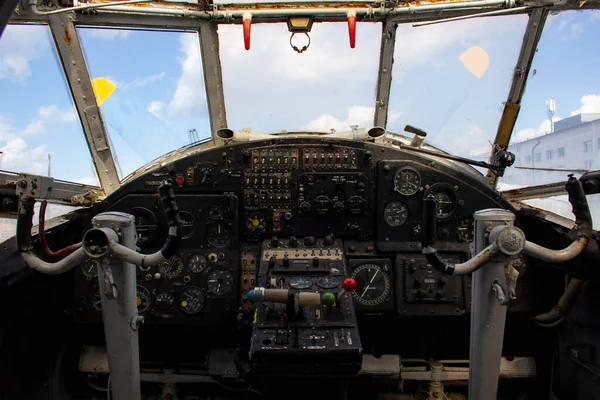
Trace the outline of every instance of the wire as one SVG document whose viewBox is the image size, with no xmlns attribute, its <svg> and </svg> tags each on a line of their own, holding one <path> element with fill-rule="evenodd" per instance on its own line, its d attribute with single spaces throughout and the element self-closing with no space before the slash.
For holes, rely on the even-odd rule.
<svg viewBox="0 0 600 400">
<path fill-rule="evenodd" d="M 109 373 L 108 377 L 107 390 L 107 400 L 111 400 L 111 376 Z"/>
<path fill-rule="evenodd" d="M 45 217 L 47 205 L 47 201 L 45 200 L 41 202 L 39 218 L 39 223 L 38 234 L 40 239 L 41 245 L 45 254 L 50 257 L 59 257 L 66 256 L 76 250 L 76 245 L 70 245 L 56 252 L 52 251 L 49 247 L 46 240 L 45 233 Z"/>
<path fill-rule="evenodd" d="M 213 378 L 213 382 L 215 383 L 222 388 L 228 390 L 236 392 L 243 392 L 252 393 L 256 395 L 262 400 L 264 400 L 264 396 L 263 395 L 259 390 L 255 389 L 253 389 L 251 385 L 246 388 L 235 388 L 228 386 L 224 384 L 218 380 Z"/>
<path fill-rule="evenodd" d="M 89 375 L 86 379 L 86 382 L 88 385 L 96 390 L 104 392 L 108 391 L 108 387 L 106 388 L 104 388 L 98 385 L 92 383 L 90 380 Z"/>
</svg>

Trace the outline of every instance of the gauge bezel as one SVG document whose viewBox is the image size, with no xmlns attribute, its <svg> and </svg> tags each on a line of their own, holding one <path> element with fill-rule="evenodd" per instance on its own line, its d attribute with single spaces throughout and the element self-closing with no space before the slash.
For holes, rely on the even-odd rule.
<svg viewBox="0 0 600 400">
<path fill-rule="evenodd" d="M 341 283 L 339 278 L 334 276 L 323 276 L 325 277 L 320 277 L 318 278 L 316 283 L 319 288 L 326 289 L 334 289 L 340 286 L 340 282 Z M 326 279 L 331 279 L 335 280 L 336 284 L 334 285 L 328 284 L 326 285 L 321 282 Z"/>
<path fill-rule="evenodd" d="M 180 276 L 183 272 L 185 265 L 180 255 L 174 255 L 167 260 L 162 263 L 158 266 L 158 271 L 162 276 L 163 278 L 168 279 L 174 279 Z M 173 260 L 178 260 L 181 264 L 181 268 L 178 268 L 178 272 L 174 275 L 167 275 L 167 274 L 163 272 L 163 266 L 166 264 L 170 264 L 172 259 Z"/>
<path fill-rule="evenodd" d="M 290 287 L 297 290 L 303 290 L 308 289 L 312 287 L 314 283 L 313 279 L 311 277 L 303 276 L 295 276 L 290 279 L 289 284 Z M 304 285 L 300 286 L 296 283 L 295 284 L 295 280 L 306 280 L 305 282 L 311 281 L 310 282 L 309 286 Z"/>
<path fill-rule="evenodd" d="M 142 207 L 135 207 L 131 209 L 131 213 L 137 222 L 136 212 L 138 214 L 142 214 L 151 221 L 152 226 L 148 235 L 148 239 L 140 241 L 136 239 L 136 245 L 142 248 L 150 243 L 154 240 L 158 227 L 158 220 L 155 214 L 151 211 L 146 208 Z M 137 226 L 136 228 L 136 237 L 137 235 Z"/>
<path fill-rule="evenodd" d="M 234 275 L 229 271 L 225 269 L 221 268 L 215 268 L 217 269 L 213 269 L 207 274 L 206 281 L 206 286 L 211 294 L 218 296 L 223 296 L 229 293 L 233 290 L 234 284 Z M 223 292 L 214 291 L 209 282 L 210 278 L 211 280 L 211 275 L 218 272 L 223 272 L 227 274 L 231 277 L 231 285 L 229 289 Z"/>
<path fill-rule="evenodd" d="M 247 214 L 245 220 L 245 224 L 246 228 L 249 232 L 256 233 L 260 233 L 264 231 L 266 227 L 266 218 L 264 214 L 260 212 L 256 211 L 254 211 Z M 254 215 L 261 223 L 256 227 L 250 225 L 249 222 L 252 218 Z"/>
<path fill-rule="evenodd" d="M 233 230 L 227 223 L 220 221 L 219 222 L 211 223 L 207 225 L 206 235 L 206 239 L 209 245 L 215 248 L 223 248 L 228 246 L 232 244 L 233 238 Z M 216 225 L 220 224 L 224 226 L 229 232 L 229 237 L 226 243 L 221 245 L 219 245 L 215 244 L 214 240 L 211 240 L 211 234 L 210 236 L 211 228 Z"/>
<path fill-rule="evenodd" d="M 193 214 L 187 211 L 180 211 L 181 220 L 183 221 L 183 215 L 189 215 L 189 216 L 193 222 L 193 224 L 192 225 L 187 227 L 187 229 L 191 228 L 192 229 L 188 232 L 184 234 L 184 227 L 182 222 L 182 228 L 181 226 L 182 236 L 182 240 L 188 239 L 189 238 L 193 236 L 196 230 L 197 225 L 197 221 Z"/>
<path fill-rule="evenodd" d="M 180 293 L 178 297 L 178 304 L 179 308 L 184 314 L 189 315 L 196 315 L 200 313 L 204 308 L 206 305 L 206 298 L 205 294 L 200 287 L 196 286 L 186 286 Z M 199 293 L 202 300 L 202 306 L 196 311 L 192 312 L 186 311 L 184 307 L 181 304 L 182 298 L 185 292 L 190 290 L 197 290 Z"/>
<path fill-rule="evenodd" d="M 152 300 L 152 296 L 150 290 L 145 287 L 141 285 L 137 285 L 136 288 L 136 297 L 139 298 L 138 294 L 142 290 L 145 294 L 147 299 L 148 299 L 146 304 L 145 307 L 141 308 L 140 309 L 138 305 L 138 313 L 142 313 L 148 310 L 150 307 Z"/>
<path fill-rule="evenodd" d="M 460 200 L 459 192 L 453 185 L 443 182 L 439 182 L 430 186 L 424 194 L 424 197 L 434 194 L 441 192 L 446 192 L 451 198 L 452 206 L 452 210 L 446 214 L 442 216 L 439 215 L 436 209 L 436 217 L 438 221 L 448 221 L 454 217 L 458 208 Z"/>
<path fill-rule="evenodd" d="M 208 259 L 205 255 L 198 253 L 194 253 L 189 256 L 186 263 L 187 269 L 193 273 L 197 274 L 201 273 L 207 269 L 208 265 Z M 203 259 L 204 259 L 204 266 L 198 270 L 193 269 L 190 265 L 192 260 L 196 257 L 199 257 Z"/>
<path fill-rule="evenodd" d="M 392 284 L 391 279 L 387 271 L 386 272 L 382 266 L 372 262 L 365 262 L 358 265 L 352 270 L 351 276 L 356 282 L 356 277 L 359 271 L 369 268 L 372 268 L 380 270 L 384 280 L 384 291 L 379 297 L 374 300 L 365 300 L 357 294 L 356 290 L 352 292 L 352 296 L 355 301 L 359 304 L 366 307 L 373 307 L 378 306 L 382 304 L 389 299 L 390 294 L 392 289 Z"/>
<path fill-rule="evenodd" d="M 394 200 L 387 203 L 384 208 L 383 213 L 383 219 L 387 226 L 394 228 L 397 228 L 403 226 L 408 220 L 410 216 L 409 209 L 405 202 L 399 201 Z M 402 205 L 406 212 L 406 218 L 403 219 L 402 222 L 397 225 L 393 225 L 389 223 L 386 217 L 386 213 L 388 209 L 392 204 L 398 204 Z"/>
<path fill-rule="evenodd" d="M 412 196 L 422 190 L 422 179 L 421 175 L 415 168 L 408 166 L 401 167 L 394 175 L 393 178 L 394 191 L 404 196 Z M 418 187 L 414 191 L 408 192 L 402 192 L 397 184 L 397 180 L 399 176 L 402 172 L 407 170 L 415 173 L 418 178 Z"/>
</svg>

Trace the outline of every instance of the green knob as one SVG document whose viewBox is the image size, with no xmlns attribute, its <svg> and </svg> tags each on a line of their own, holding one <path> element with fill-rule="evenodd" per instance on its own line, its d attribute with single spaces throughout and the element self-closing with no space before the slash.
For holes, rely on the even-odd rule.
<svg viewBox="0 0 600 400">
<path fill-rule="evenodd" d="M 321 300 L 323 305 L 329 306 L 333 306 L 336 302 L 336 297 L 333 293 L 329 292 L 325 292 L 322 296 Z"/>
</svg>

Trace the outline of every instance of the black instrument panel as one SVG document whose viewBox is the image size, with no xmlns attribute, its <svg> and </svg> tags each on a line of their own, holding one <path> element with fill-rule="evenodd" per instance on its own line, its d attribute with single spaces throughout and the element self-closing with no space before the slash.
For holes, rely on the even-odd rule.
<svg viewBox="0 0 600 400">
<path fill-rule="evenodd" d="M 473 228 L 472 213 L 483 208 L 510 207 L 465 166 L 435 162 L 423 155 L 376 144 L 346 140 L 300 139 L 277 139 L 233 144 L 184 157 L 134 179 L 109 196 L 102 206 L 97 206 L 90 215 L 109 210 L 128 212 L 135 216 L 139 247 L 144 254 L 158 250 L 166 238 L 167 229 L 156 190 L 162 179 L 174 180 L 176 198 L 182 217 L 184 238 L 176 256 L 164 265 L 138 271 L 139 307 L 148 324 L 175 324 L 216 325 L 226 322 L 234 323 L 238 311 L 252 312 L 245 298 L 259 269 L 247 261 L 260 258 L 261 244 L 275 236 L 285 241 L 332 237 L 341 242 L 348 271 L 362 286 L 352 295 L 357 313 L 386 313 L 400 316 L 429 314 L 456 315 L 468 312 L 468 292 L 462 278 L 450 278 L 439 291 L 435 285 L 432 299 L 418 284 L 437 281 L 440 277 L 425 273 L 408 274 L 406 259 L 412 259 L 426 271 L 430 269 L 420 254 L 420 225 L 423 197 L 431 194 L 439 201 L 437 249 L 448 253 L 457 260 L 467 259 Z M 84 265 L 77 271 L 76 316 L 80 322 L 100 322 L 102 317 L 97 307 L 99 296 L 94 280 L 94 266 Z M 297 279 L 287 284 L 297 290 L 322 289 L 333 283 L 326 280 L 306 282 Z"/>
</svg>

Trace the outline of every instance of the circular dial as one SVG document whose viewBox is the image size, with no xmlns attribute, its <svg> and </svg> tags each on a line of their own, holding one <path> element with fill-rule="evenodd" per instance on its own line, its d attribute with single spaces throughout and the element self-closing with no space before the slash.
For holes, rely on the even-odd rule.
<svg viewBox="0 0 600 400">
<path fill-rule="evenodd" d="M 204 306 L 205 300 L 204 296 L 200 288 L 195 286 L 191 286 L 184 289 L 181 294 L 179 301 L 179 305 L 182 311 L 187 314 L 196 314 L 200 312 Z"/>
<path fill-rule="evenodd" d="M 92 305 L 96 311 L 102 311 L 102 307 L 100 290 L 98 287 L 97 289 L 93 296 L 92 301 Z"/>
<path fill-rule="evenodd" d="M 327 289 L 333 289 L 338 287 L 340 283 L 339 279 L 336 277 L 322 277 L 317 280 L 317 284 L 320 288 Z"/>
<path fill-rule="evenodd" d="M 356 282 L 356 289 L 351 293 L 356 302 L 365 306 L 374 306 L 380 304 L 388 298 L 391 287 L 390 280 L 386 272 L 382 270 L 381 266 L 373 264 L 362 264 L 353 271 L 351 276 Z"/>
<path fill-rule="evenodd" d="M 459 221 L 459 224 L 457 228 L 457 232 L 458 240 L 462 242 L 469 242 L 473 240 L 474 231 L 473 224 L 473 220 L 470 216 Z"/>
<path fill-rule="evenodd" d="M 223 210 L 220 205 L 215 205 L 210 208 L 208 213 L 210 218 L 215 220 L 219 220 L 223 218 Z"/>
<path fill-rule="evenodd" d="M 156 303 L 158 307 L 162 310 L 166 310 L 170 308 L 171 308 L 174 303 L 174 298 L 173 293 L 167 290 L 161 290 L 156 294 L 155 299 Z"/>
<path fill-rule="evenodd" d="M 347 209 L 353 214 L 360 214 L 364 212 L 366 208 L 367 204 L 366 200 L 360 196 L 351 196 L 346 202 L 346 209 Z"/>
<path fill-rule="evenodd" d="M 258 212 L 253 212 L 248 215 L 246 223 L 247 229 L 251 232 L 257 233 L 262 232 L 265 228 L 266 223 L 265 218 L 263 214 Z"/>
<path fill-rule="evenodd" d="M 421 177 L 417 171 L 409 167 L 404 167 L 399 170 L 396 174 L 394 180 L 394 190 L 405 196 L 410 196 L 418 192 L 420 188 L 421 182 Z"/>
<path fill-rule="evenodd" d="M 135 219 L 136 237 L 136 243 L 138 246 L 142 246 L 146 244 L 152 240 L 154 236 L 155 232 L 157 228 L 157 220 L 154 214 L 150 211 L 144 208 L 137 207 L 132 210 Z"/>
<path fill-rule="evenodd" d="M 313 205 L 313 207 L 318 214 L 326 214 L 330 211 L 331 211 L 333 205 L 331 199 L 328 197 L 324 195 L 319 195 L 312 201 Z"/>
<path fill-rule="evenodd" d="M 201 273 L 207 266 L 207 260 L 205 256 L 201 254 L 194 254 L 188 259 L 187 264 L 189 270 L 194 273 Z"/>
<path fill-rule="evenodd" d="M 432 186 L 425 194 L 425 196 L 433 195 L 436 199 L 438 204 L 437 217 L 440 220 L 446 220 L 453 216 L 457 206 L 458 200 L 458 195 L 454 188 L 444 183 L 439 183 Z"/>
<path fill-rule="evenodd" d="M 88 280 L 90 280 L 98 276 L 98 262 L 95 260 L 91 258 L 86 258 L 86 260 L 82 263 L 80 267 L 83 274 Z"/>
<path fill-rule="evenodd" d="M 138 284 L 137 289 L 137 306 L 138 312 L 142 313 L 148 309 L 150 305 L 151 300 L 151 296 L 149 290 L 146 288 Z"/>
<path fill-rule="evenodd" d="M 398 227 L 403 225 L 407 221 L 408 217 L 408 211 L 407 206 L 403 203 L 398 201 L 394 201 L 387 204 L 384 210 L 384 219 L 387 224 L 392 227 Z"/>
<path fill-rule="evenodd" d="M 230 272 L 223 269 L 215 269 L 208 275 L 207 282 L 208 289 L 213 293 L 217 295 L 223 295 L 227 293 L 232 289 L 233 285 L 233 276 Z"/>
<path fill-rule="evenodd" d="M 207 234 L 207 240 L 210 245 L 214 247 L 224 247 L 230 244 L 232 237 L 232 233 L 230 227 L 223 223 L 214 223 L 209 226 Z"/>
<path fill-rule="evenodd" d="M 169 260 L 160 265 L 159 270 L 160 273 L 164 278 L 171 279 L 178 277 L 182 273 L 183 269 L 183 262 L 180 257 L 176 256 L 172 256 Z"/>
<path fill-rule="evenodd" d="M 294 277 L 290 279 L 289 286 L 295 289 L 301 290 L 311 288 L 313 284 L 312 278 L 308 277 Z"/>
<path fill-rule="evenodd" d="M 196 225 L 196 221 L 192 214 L 188 212 L 184 211 L 180 211 L 180 213 L 182 224 L 182 239 L 186 239 L 192 236 L 195 230 Z"/>
</svg>

